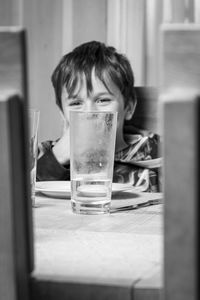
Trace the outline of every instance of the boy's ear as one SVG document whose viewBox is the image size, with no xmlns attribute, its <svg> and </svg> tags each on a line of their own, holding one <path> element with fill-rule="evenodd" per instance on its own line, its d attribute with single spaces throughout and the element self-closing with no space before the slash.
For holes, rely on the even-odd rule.
<svg viewBox="0 0 200 300">
<path fill-rule="evenodd" d="M 129 101 L 128 102 L 125 109 L 125 120 L 131 120 L 135 110 L 136 106 L 136 100 L 133 104 L 133 100 L 132 102 L 131 100 Z"/>
</svg>

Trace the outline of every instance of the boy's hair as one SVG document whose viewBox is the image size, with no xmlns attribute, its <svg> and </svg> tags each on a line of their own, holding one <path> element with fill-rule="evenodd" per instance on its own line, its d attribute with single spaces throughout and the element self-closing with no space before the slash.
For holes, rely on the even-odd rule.
<svg viewBox="0 0 200 300">
<path fill-rule="evenodd" d="M 71 52 L 63 56 L 53 73 L 51 78 L 56 97 L 56 103 L 62 111 L 62 105 L 61 98 L 63 85 L 65 86 L 70 98 L 73 94 L 77 86 L 85 74 L 87 89 L 89 93 L 93 90 L 91 79 L 92 70 L 94 69 L 96 77 L 97 76 L 109 91 L 107 79 L 111 79 L 114 84 L 118 87 L 124 99 L 126 105 L 129 100 L 136 102 L 134 87 L 134 75 L 130 64 L 127 58 L 123 55 L 118 53 L 114 47 L 110 47 L 100 42 L 93 41 L 85 43 L 77 47 Z"/>
</svg>

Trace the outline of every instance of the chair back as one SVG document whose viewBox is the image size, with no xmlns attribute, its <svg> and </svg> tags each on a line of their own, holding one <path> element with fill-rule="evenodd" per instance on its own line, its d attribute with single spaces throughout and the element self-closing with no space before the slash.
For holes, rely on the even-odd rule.
<svg viewBox="0 0 200 300">
<path fill-rule="evenodd" d="M 33 260 L 32 256 L 33 252 L 33 246 L 32 241 L 33 237 L 32 228 L 32 218 L 31 205 L 28 184 L 29 176 L 28 172 L 27 155 L 25 137 L 25 128 L 23 102 L 18 95 L 9 95 L 1 96 L 0 103 L 0 189 L 0 259 L 1 263 L 0 274 L 0 299 L 8 300 L 21 299 L 28 299 L 28 275 L 32 269 Z"/>
<path fill-rule="evenodd" d="M 0 267 L 0 299 L 8 300 L 25 299 L 29 299 L 29 275 L 33 268 L 33 236 L 31 203 L 29 189 L 30 183 L 28 168 L 28 151 L 27 138 L 28 132 L 27 127 L 27 117 L 24 112 L 27 106 L 27 87 L 26 64 L 26 55 L 25 34 L 24 30 L 17 28 L 8 28 L 4 27 L 0 29 Z"/>
<path fill-rule="evenodd" d="M 199 298 L 198 286 L 199 260 L 198 246 L 199 200 L 199 174 L 200 170 L 199 157 L 199 126 L 200 104 L 200 28 L 199 24 L 187 23 L 189 24 L 168 24 L 164 26 L 161 31 L 161 64 L 160 73 L 162 94 L 161 101 L 164 105 L 163 114 L 164 128 L 163 133 L 164 151 L 164 166 L 163 170 L 164 186 L 164 201 L 165 205 L 164 224 L 164 233 L 165 237 L 164 248 L 165 255 L 164 262 L 164 289 L 165 299 L 172 300 L 195 300 Z"/>
<path fill-rule="evenodd" d="M 136 109 L 132 118 L 130 121 L 126 121 L 125 124 L 126 128 L 128 128 L 132 126 L 139 129 L 145 130 L 156 133 L 160 133 L 159 120 L 159 112 L 158 93 L 158 89 L 155 87 L 145 87 L 139 86 L 141 87 L 135 87 L 136 96 L 137 98 L 137 102 Z"/>
<path fill-rule="evenodd" d="M 16 93 L 21 96 L 25 99 L 27 99 L 27 77 L 26 58 L 27 60 L 26 53 L 26 31 L 17 27 L 0 27 L 0 91 L 6 91 L 15 90 Z"/>
</svg>

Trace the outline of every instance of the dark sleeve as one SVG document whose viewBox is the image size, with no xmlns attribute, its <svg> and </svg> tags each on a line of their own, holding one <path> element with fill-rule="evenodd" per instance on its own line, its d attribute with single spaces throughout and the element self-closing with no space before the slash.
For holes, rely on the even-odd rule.
<svg viewBox="0 0 200 300">
<path fill-rule="evenodd" d="M 37 181 L 44 181 L 63 180 L 70 180 L 70 167 L 68 164 L 67 166 L 63 166 L 58 162 L 53 153 L 51 149 L 50 149 L 46 151 L 42 157 L 38 159 L 37 164 Z"/>
<path fill-rule="evenodd" d="M 149 137 L 148 144 L 148 148 L 149 152 L 148 154 L 152 157 L 150 158 L 154 159 L 158 158 L 162 156 L 161 151 L 161 139 L 159 135 L 157 134 L 151 134 Z"/>
</svg>

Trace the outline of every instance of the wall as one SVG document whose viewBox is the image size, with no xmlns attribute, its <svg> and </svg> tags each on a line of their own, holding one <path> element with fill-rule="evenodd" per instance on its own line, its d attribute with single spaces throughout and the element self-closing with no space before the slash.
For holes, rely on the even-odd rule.
<svg viewBox="0 0 200 300">
<path fill-rule="evenodd" d="M 22 19 L 22 0 L 0 0 L 0 26 L 8 26 L 21 25 Z"/>
<path fill-rule="evenodd" d="M 106 0 L 77 0 L 73 2 L 73 27 L 72 25 L 73 31 L 73 45 L 74 47 L 84 42 L 92 40 L 98 40 L 104 42 L 106 41 Z"/>
<path fill-rule="evenodd" d="M 63 54 L 73 49 L 74 47 L 83 42 L 96 39 L 105 42 L 106 40 L 106 4 L 107 0 L 37 0 L 0 0 L 0 26 L 24 26 L 27 30 L 28 64 L 28 77 L 29 103 L 31 107 L 35 107 L 40 110 L 40 117 L 39 140 L 54 139 L 60 136 L 62 128 L 62 122 L 59 111 L 55 103 L 54 93 L 50 79 L 52 72 Z"/>
<path fill-rule="evenodd" d="M 53 88 L 52 89 L 50 78 L 51 74 L 62 54 L 62 1 L 46 0 L 25 0 L 23 7 L 23 25 L 27 28 L 28 44 L 28 57 L 29 91 L 30 106 L 38 108 L 40 111 L 40 121 L 39 140 L 43 140 L 55 138 L 60 134 L 60 116 L 57 108 L 55 104 L 55 100 Z"/>
<path fill-rule="evenodd" d="M 156 81 L 157 37 L 159 23 L 154 18 L 160 8 L 157 4 L 163 1 L 157 0 L 51 0 L 0 0 L 0 25 L 22 25 L 27 29 L 28 37 L 28 66 L 29 98 L 30 106 L 38 108 L 41 113 L 39 133 L 39 140 L 54 139 L 60 136 L 62 128 L 62 123 L 58 108 L 55 104 L 55 98 L 50 79 L 52 72 L 62 55 L 68 52 L 81 43 L 91 40 L 99 40 L 115 47 L 121 52 L 127 55 L 132 65 L 135 75 L 136 85 L 154 85 Z M 147 40 L 146 32 L 151 38 Z M 151 1 L 151 7 L 146 5 Z"/>
<path fill-rule="evenodd" d="M 25 0 L 23 7 L 23 25 L 27 28 L 28 36 L 29 72 L 29 80 L 30 102 L 31 106 L 39 108 L 41 112 L 40 125 L 39 140 L 53 139 L 60 136 L 62 128 L 62 123 L 58 108 L 55 104 L 54 92 L 50 80 L 52 72 L 63 54 L 69 51 L 74 47 L 83 42 L 94 39 L 105 41 L 106 11 L 106 0 L 101 1 L 95 0 L 65 0 L 61 1 L 47 0 Z"/>
<path fill-rule="evenodd" d="M 58 109 L 55 104 L 54 92 L 51 84 L 50 77 L 54 68 L 63 54 L 68 52 L 81 43 L 91 40 L 99 40 L 114 46 L 121 52 L 127 55 L 132 65 L 135 75 L 136 85 L 145 85 L 156 86 L 158 82 L 159 27 L 162 22 L 174 22 L 178 20 L 190 22 L 200 22 L 200 7 L 199 0 L 183 1 L 179 0 L 71 0 L 0 0 L 0 26 L 22 25 L 27 29 L 28 37 L 28 54 L 29 98 L 30 106 L 40 109 L 41 113 L 39 136 L 39 140 L 53 139 L 59 137 L 62 129 L 62 123 Z"/>
</svg>

